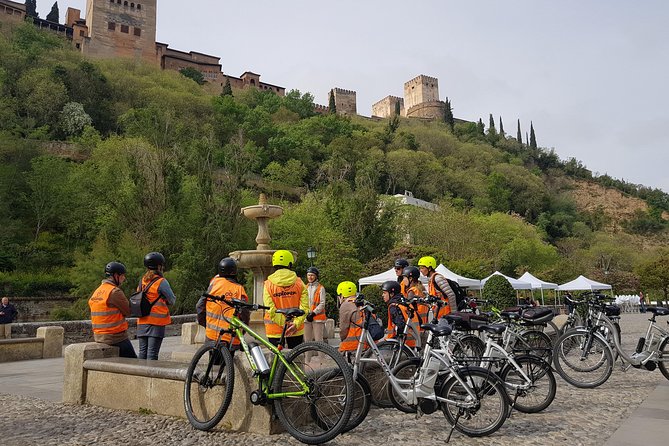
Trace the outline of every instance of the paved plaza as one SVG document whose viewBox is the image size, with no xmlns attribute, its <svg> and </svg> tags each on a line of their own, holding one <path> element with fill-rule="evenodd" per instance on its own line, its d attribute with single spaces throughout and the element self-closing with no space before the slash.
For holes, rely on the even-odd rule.
<svg viewBox="0 0 669 446">
<path fill-rule="evenodd" d="M 118 411 L 89 406 L 68 406 L 60 403 L 63 375 L 63 358 L 0 364 L 0 433 L 0 444 L 8 446 L 29 445 L 149 445 L 162 444 L 185 445 L 247 445 L 301 444 L 287 434 L 264 436 L 219 431 L 203 432 L 192 429 L 186 420 L 157 415 Z M 459 445 L 603 445 L 612 446 L 635 445 L 653 446 L 666 445 L 669 432 L 669 383 L 657 369 L 653 372 L 634 369 L 622 372 L 618 364 L 609 381 L 596 389 L 577 389 L 558 378 L 557 398 L 548 409 L 538 414 L 523 414 L 515 412 L 499 431 L 492 436 L 476 439 L 454 432 L 450 442 Z M 447 421 L 440 412 L 417 419 L 393 409 L 372 409 L 366 420 L 356 429 L 333 440 L 330 445 L 360 445 L 361 441 L 378 443 L 385 442 L 409 445 L 443 445 L 449 428 Z M 627 350 L 633 349 L 639 336 L 645 332 L 648 314 L 624 314 L 622 319 L 623 343 Z M 178 348 L 179 338 L 165 339 L 165 353 Z M 662 325 L 668 318 L 660 318 Z"/>
</svg>

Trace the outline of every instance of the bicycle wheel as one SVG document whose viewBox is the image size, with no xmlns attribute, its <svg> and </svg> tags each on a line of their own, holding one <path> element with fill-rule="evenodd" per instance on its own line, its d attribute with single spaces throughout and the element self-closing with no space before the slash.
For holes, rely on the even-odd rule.
<svg viewBox="0 0 669 446">
<path fill-rule="evenodd" d="M 595 388 L 607 381 L 612 373 L 614 362 L 610 348 L 607 343 L 599 337 L 584 330 L 575 329 L 566 333 L 559 338 L 554 348 L 553 356 L 555 369 L 562 378 L 573 386 L 581 388 Z"/>
<path fill-rule="evenodd" d="M 301 391 L 302 387 L 297 378 L 307 384 L 309 392 L 302 396 L 288 396 L 274 399 L 274 409 L 279 421 L 289 434 L 301 442 L 308 444 L 317 444 L 330 441 L 345 429 L 349 421 L 354 405 L 354 386 L 351 369 L 341 354 L 331 346 L 320 342 L 307 342 L 299 345 L 286 355 L 289 367 L 280 362 L 273 381 L 271 393 L 276 394 Z"/>
<path fill-rule="evenodd" d="M 546 327 L 544 327 L 543 332 L 548 336 L 551 341 L 551 345 L 554 345 L 555 341 L 556 341 L 560 334 L 560 330 L 554 322 L 550 321 L 546 322 Z"/>
<path fill-rule="evenodd" d="M 499 376 L 505 384 L 509 398 L 514 408 L 521 412 L 528 413 L 534 413 L 539 412 L 545 409 L 551 404 L 555 397 L 556 393 L 556 380 L 549 364 L 537 357 L 529 355 L 514 358 L 520 369 L 516 369 L 509 361 Z M 520 370 L 530 379 L 529 387 Z"/>
<path fill-rule="evenodd" d="M 441 402 L 441 408 L 446 418 L 460 432 L 471 437 L 487 436 L 497 431 L 505 422 L 509 409 L 508 399 L 502 383 L 497 376 L 482 368 L 476 367 L 465 367 L 457 371 L 458 377 L 465 383 L 466 387 L 454 376 L 449 377 L 437 392 L 437 396 L 446 400 Z M 468 393 L 467 388 L 471 389 L 472 393 L 477 397 L 474 401 Z"/>
<path fill-rule="evenodd" d="M 394 407 L 388 396 L 388 379 L 379 362 L 363 362 L 360 366 L 361 373 L 366 377 L 371 389 L 372 403 L 379 407 L 384 408 Z M 399 364 L 400 362 L 415 356 L 414 352 L 404 344 L 400 350 L 400 344 L 396 342 L 381 341 L 377 346 L 381 355 L 391 370 Z M 368 349 L 363 356 L 369 359 L 374 353 L 372 349 Z"/>
<path fill-rule="evenodd" d="M 664 377 L 669 380 L 669 370 L 667 364 L 669 361 L 669 336 L 661 342 L 659 349 L 659 358 L 658 362 L 659 368 Z"/>
<path fill-rule="evenodd" d="M 210 430 L 218 424 L 225 414 L 232 399 L 234 380 L 233 358 L 227 348 L 210 345 L 205 345 L 198 350 L 193 357 L 186 374 L 184 390 L 184 403 L 186 415 L 192 426 L 200 430 Z"/>
<path fill-rule="evenodd" d="M 485 350 L 485 344 L 480 338 L 472 334 L 465 334 L 461 336 L 450 337 L 452 348 L 451 352 L 454 358 L 459 359 L 470 359 L 474 358 L 477 359 L 481 358 Z"/>
<path fill-rule="evenodd" d="M 537 330 L 529 330 L 522 332 L 516 340 L 514 347 L 513 346 L 514 351 L 521 351 L 525 354 L 529 354 L 537 356 L 550 364 L 552 360 L 552 349 L 553 345 L 547 334 Z"/>
<path fill-rule="evenodd" d="M 363 375 L 357 374 L 356 378 L 354 381 L 355 392 L 353 408 L 349 421 L 342 432 L 343 433 L 350 431 L 360 425 L 365 419 L 368 414 L 371 407 L 371 390 L 369 384 Z"/>
<path fill-rule="evenodd" d="M 577 312 L 573 317 L 573 319 L 570 323 L 569 319 L 566 321 L 564 325 L 560 328 L 558 337 L 561 336 L 568 331 L 574 328 L 581 327 L 585 326 L 581 317 Z M 552 344 L 555 345 L 555 343 Z"/>
<path fill-rule="evenodd" d="M 411 380 L 415 375 L 420 366 L 421 359 L 416 357 L 401 361 L 392 371 L 394 377 L 399 380 Z M 416 413 L 417 409 L 416 405 L 410 405 L 405 402 L 404 398 L 396 392 L 393 386 L 389 382 L 387 387 L 388 397 L 394 407 L 405 413 Z M 403 384 L 398 383 L 402 389 L 406 390 L 410 388 L 414 382 Z"/>
</svg>

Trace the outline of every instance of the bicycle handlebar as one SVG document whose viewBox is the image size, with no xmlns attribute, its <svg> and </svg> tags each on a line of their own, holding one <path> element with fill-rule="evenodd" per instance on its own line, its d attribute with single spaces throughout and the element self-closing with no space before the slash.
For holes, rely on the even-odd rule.
<svg viewBox="0 0 669 446">
<path fill-rule="evenodd" d="M 256 311 L 261 309 L 265 310 L 269 310 L 271 308 L 266 306 L 258 304 L 253 304 L 237 299 L 232 299 L 228 300 L 221 296 L 217 296 L 205 293 L 203 293 L 202 296 L 209 300 L 223 302 L 232 307 L 236 309 L 248 309 L 252 311 Z"/>
</svg>

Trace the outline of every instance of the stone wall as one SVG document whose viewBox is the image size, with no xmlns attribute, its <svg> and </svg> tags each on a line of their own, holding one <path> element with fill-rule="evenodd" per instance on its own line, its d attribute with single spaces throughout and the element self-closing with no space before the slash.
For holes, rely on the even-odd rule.
<svg viewBox="0 0 669 446">
<path fill-rule="evenodd" d="M 23 22 L 25 18 L 25 5 L 20 3 L 8 0 L 0 0 L 0 20 L 5 21 L 12 22 L 16 24 L 19 24 Z"/>
<path fill-rule="evenodd" d="M 436 78 L 423 75 L 420 75 L 404 84 L 404 93 L 405 107 L 407 111 L 407 117 L 409 117 L 408 110 L 417 105 L 428 102 L 439 101 L 438 83 L 438 79 Z"/>
<path fill-rule="evenodd" d="M 31 322 L 18 323 L 12 324 L 12 338 L 23 338 L 36 337 L 37 329 L 41 327 L 59 326 L 64 328 L 64 343 L 68 344 L 93 341 L 92 329 L 90 320 L 82 320 L 78 321 Z M 172 323 L 166 327 L 166 336 L 177 336 L 181 334 L 181 324 L 188 322 L 192 322 L 197 319 L 194 313 L 189 315 L 182 315 L 172 316 Z M 128 318 L 130 339 L 136 338 L 136 318 Z"/>
<path fill-rule="evenodd" d="M 396 108 L 396 104 L 399 103 L 400 111 L 400 115 L 403 116 L 404 114 L 404 100 L 405 99 L 390 95 L 372 105 L 372 116 L 387 118 L 395 115 Z"/>
<path fill-rule="evenodd" d="M 10 302 L 16 307 L 19 312 L 17 322 L 43 321 L 51 319 L 51 315 L 55 309 L 69 306 L 78 299 L 72 296 L 51 296 L 49 297 L 10 297 Z"/>
<path fill-rule="evenodd" d="M 432 101 L 418 104 L 406 110 L 406 117 L 411 118 L 418 118 L 439 120 L 443 120 L 445 115 L 445 103 L 441 101 Z"/>
<path fill-rule="evenodd" d="M 334 88 L 333 91 L 334 95 L 337 114 L 348 116 L 357 115 L 357 105 L 356 92 L 351 90 L 347 90 L 339 88 Z"/>
</svg>

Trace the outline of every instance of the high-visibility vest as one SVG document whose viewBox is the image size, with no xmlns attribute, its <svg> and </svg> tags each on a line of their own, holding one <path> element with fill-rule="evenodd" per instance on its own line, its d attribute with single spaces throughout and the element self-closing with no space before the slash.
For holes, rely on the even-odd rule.
<svg viewBox="0 0 669 446">
<path fill-rule="evenodd" d="M 223 317 L 232 318 L 235 309 L 224 302 L 208 300 L 206 304 L 206 337 L 212 340 L 216 340 L 220 331 L 229 328 L 229 324 Z M 248 298 L 243 286 L 237 283 L 232 282 L 223 277 L 215 276 L 210 282 L 210 288 L 208 294 L 220 297 L 225 297 L 226 300 L 237 299 L 248 302 Z M 232 335 L 228 333 L 222 335 L 221 340 L 229 343 Z M 240 339 L 236 337 L 231 344 L 235 345 L 240 345 Z"/>
<path fill-rule="evenodd" d="M 406 324 L 411 325 L 413 321 L 409 319 L 408 314 L 408 309 L 404 305 L 400 305 L 396 303 L 391 303 L 388 307 L 388 311 L 387 338 L 393 338 L 397 337 L 398 333 L 396 333 L 395 326 L 392 321 L 392 318 L 390 312 L 390 308 L 394 306 L 398 307 L 402 313 Z M 413 330 L 408 330 L 405 340 L 405 344 L 410 347 L 416 347 L 416 341 L 413 335 Z M 415 321 L 415 314 L 414 319 Z"/>
<path fill-rule="evenodd" d="M 416 315 L 420 316 L 420 320 L 423 324 L 432 322 L 428 320 L 430 306 L 426 304 L 417 303 L 417 308 Z M 420 298 L 424 297 L 424 292 L 419 289 L 415 285 L 407 290 L 407 294 L 412 291 L 416 297 Z"/>
<path fill-rule="evenodd" d="M 313 302 L 309 311 L 313 312 L 320 304 L 320 295 L 323 288 L 321 284 L 319 283 L 314 293 Z M 327 317 L 325 311 L 315 315 L 313 319 L 315 321 L 325 321 Z"/>
<path fill-rule="evenodd" d="M 302 292 L 304 285 L 301 279 L 297 278 L 295 282 L 291 285 L 286 287 L 279 286 L 268 280 L 265 281 L 264 285 L 274 304 L 277 309 L 300 308 L 300 304 Z M 283 326 L 279 326 L 271 320 L 268 309 L 266 309 L 264 319 L 266 336 L 275 338 L 280 337 L 283 331 Z"/>
<path fill-rule="evenodd" d="M 400 290 L 402 295 L 405 296 L 407 295 L 406 284 L 406 280 L 405 282 L 404 277 L 402 277 L 402 280 L 397 280 L 400 284 Z M 399 279 L 399 275 L 398 278 Z"/>
<path fill-rule="evenodd" d="M 120 333 L 127 330 L 128 324 L 123 315 L 119 309 L 108 305 L 108 300 L 116 286 L 107 282 L 103 282 L 93 293 L 88 302 L 91 313 L 91 320 L 94 334 L 113 334 Z"/>
<path fill-rule="evenodd" d="M 164 278 L 161 277 L 160 279 L 156 280 L 146 292 L 147 300 L 151 303 L 156 302 L 152 305 L 150 314 L 147 316 L 138 318 L 137 323 L 139 325 L 148 325 L 165 326 L 171 323 L 171 319 L 169 309 L 166 302 L 160 297 L 158 289 Z M 141 284 L 142 290 L 152 281 L 144 277 Z"/>
<path fill-rule="evenodd" d="M 436 273 L 430 277 L 429 282 L 429 294 L 438 297 L 446 303 L 446 305 L 442 306 L 436 318 L 439 319 L 446 315 L 450 314 L 451 310 L 449 301 L 448 296 L 441 292 L 438 288 L 436 284 Z"/>
<path fill-rule="evenodd" d="M 352 314 L 347 336 L 340 344 L 339 348 L 339 352 L 354 351 L 357 349 L 362 333 L 362 329 L 364 321 L 364 310 L 360 309 Z M 345 302 L 355 302 L 355 297 L 347 299 Z"/>
</svg>

